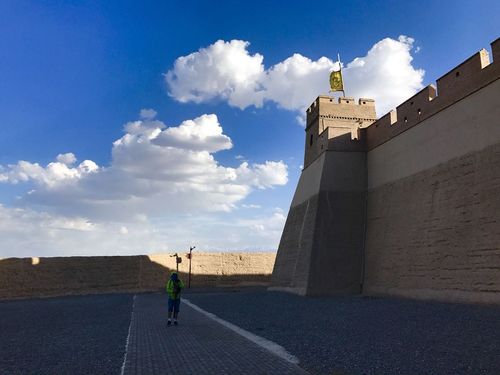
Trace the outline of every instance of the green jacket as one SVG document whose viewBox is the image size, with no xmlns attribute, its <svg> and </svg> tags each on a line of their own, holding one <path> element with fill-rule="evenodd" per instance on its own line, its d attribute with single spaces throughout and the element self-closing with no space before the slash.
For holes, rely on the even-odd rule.
<svg viewBox="0 0 500 375">
<path fill-rule="evenodd" d="M 170 298 L 174 300 L 180 299 L 180 295 L 181 291 L 184 287 L 184 283 L 179 279 L 176 284 L 172 279 L 169 279 L 166 286 L 166 290 L 168 294 L 169 298 Z"/>
</svg>

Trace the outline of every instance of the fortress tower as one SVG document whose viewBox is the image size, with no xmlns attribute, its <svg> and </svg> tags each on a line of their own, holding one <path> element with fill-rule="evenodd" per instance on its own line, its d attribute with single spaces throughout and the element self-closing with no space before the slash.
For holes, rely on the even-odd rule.
<svg viewBox="0 0 500 375">
<path fill-rule="evenodd" d="M 306 129 L 306 139 L 304 161 L 304 169 L 308 167 L 320 154 L 329 150 L 334 151 L 364 151 L 362 142 L 351 142 L 360 140 L 360 130 L 368 126 L 376 120 L 375 103 L 373 99 L 368 99 L 362 98 L 356 103 L 355 99 L 346 97 L 335 98 L 327 96 L 319 96 L 315 101 L 307 110 Z"/>
<path fill-rule="evenodd" d="M 491 43 L 492 61 L 486 48 L 481 50 L 405 101 L 376 121 L 374 100 L 319 96 L 307 111 L 304 168 L 294 195 L 281 239 L 274 267 L 271 289 L 287 291 L 303 295 L 362 294 L 369 295 L 385 295 L 446 301 L 500 303 L 500 38 Z"/>
<path fill-rule="evenodd" d="M 354 98 L 342 97 L 337 99 L 327 96 L 319 96 L 307 111 L 306 139 L 304 163 L 304 169 L 294 196 L 281 240 L 273 274 L 273 289 L 289 291 L 303 295 L 360 293 L 365 214 L 366 210 L 366 166 L 365 139 L 360 137 L 361 131 L 376 120 L 375 104 L 373 99 L 360 99 L 357 103 Z"/>
</svg>

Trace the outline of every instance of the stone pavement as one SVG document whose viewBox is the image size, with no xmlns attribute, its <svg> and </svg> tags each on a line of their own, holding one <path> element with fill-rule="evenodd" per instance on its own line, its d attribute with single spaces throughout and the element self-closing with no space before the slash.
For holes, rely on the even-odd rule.
<svg viewBox="0 0 500 375">
<path fill-rule="evenodd" d="M 78 375 L 119 374 L 123 361 L 133 302 L 133 294 L 109 294 L 105 295 L 74 296 L 40 299 L 0 301 L 0 375 L 60 375 L 70 374 Z"/>
<path fill-rule="evenodd" d="M 282 356 L 276 356 L 196 310 L 182 304 L 181 326 L 166 328 L 166 294 L 118 294 L 78 296 L 0 302 L 0 374 L 90 374 L 215 374 L 234 373 L 271 374 L 304 373 L 301 369 L 283 359 L 285 349 L 298 358 L 301 366 L 312 374 L 474 375 L 479 374 L 500 375 L 500 306 L 450 304 L 381 298 L 341 297 L 331 298 L 309 298 L 258 289 L 232 289 L 185 290 L 185 296 L 195 305 L 241 328 L 279 344 L 283 348 L 272 348 Z M 264 305 L 267 313 L 261 313 Z M 126 366 L 123 366 L 126 351 Z"/>
<path fill-rule="evenodd" d="M 181 304 L 181 311 L 179 315 L 179 326 L 166 326 L 167 309 L 166 296 L 161 294 L 140 294 L 135 297 L 125 360 L 122 370 L 122 374 L 228 374 L 308 374 L 303 369 L 275 355 L 204 315 L 185 304 Z"/>
</svg>

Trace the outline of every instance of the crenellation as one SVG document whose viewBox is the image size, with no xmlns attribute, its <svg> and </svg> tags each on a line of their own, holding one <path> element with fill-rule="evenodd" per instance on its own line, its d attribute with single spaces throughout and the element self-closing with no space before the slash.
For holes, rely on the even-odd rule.
<svg viewBox="0 0 500 375">
<path fill-rule="evenodd" d="M 358 105 L 374 106 L 375 106 L 375 101 L 374 99 L 364 98 L 359 98 L 358 103 Z"/>
<path fill-rule="evenodd" d="M 352 97 L 340 97 L 338 101 L 339 104 L 347 104 L 354 105 L 355 103 L 355 99 Z"/>
<path fill-rule="evenodd" d="M 436 81 L 436 86 L 431 84 L 401 104 L 393 111 L 371 124 L 367 130 L 367 150 L 371 150 L 416 125 L 476 91 L 500 78 L 500 38 L 491 43 L 493 62 L 490 62 L 489 54 L 484 48 L 445 74 Z"/>
<path fill-rule="evenodd" d="M 394 110 L 392 110 L 371 125 L 366 128 L 366 133 L 367 145 L 368 149 L 373 148 L 373 145 L 377 145 L 382 143 L 386 140 L 392 138 L 395 134 L 393 125 L 397 122 L 397 112 Z"/>
<path fill-rule="evenodd" d="M 359 129 L 364 128 L 376 121 L 375 102 L 373 99 L 361 98 L 357 100 L 351 97 L 343 97 L 337 98 L 320 94 L 307 111 L 306 140 L 305 147 L 304 166 L 306 167 L 322 153 L 328 150 L 335 151 L 349 151 L 364 152 L 366 143 L 364 135 Z"/>
<path fill-rule="evenodd" d="M 491 43 L 491 47 L 492 53 L 493 61 L 498 63 L 500 60 L 500 38 L 497 38 L 496 40 Z"/>
<path fill-rule="evenodd" d="M 319 98 L 317 98 L 310 106 L 307 110 L 306 113 L 306 129 L 309 128 L 310 124 L 314 122 L 314 121 L 318 115 L 319 111 Z"/>
<path fill-rule="evenodd" d="M 488 53 L 484 48 L 465 61 L 441 77 L 436 80 L 438 92 L 440 96 L 458 96 L 463 95 L 463 87 L 470 85 L 477 75 L 481 73 L 482 69 L 490 64 Z"/>
<path fill-rule="evenodd" d="M 436 97 L 436 89 L 433 85 L 429 85 L 419 92 L 398 106 L 397 105 L 396 111 L 397 115 L 399 121 L 406 126 L 411 126 L 421 121 L 429 111 L 430 102 Z"/>
</svg>

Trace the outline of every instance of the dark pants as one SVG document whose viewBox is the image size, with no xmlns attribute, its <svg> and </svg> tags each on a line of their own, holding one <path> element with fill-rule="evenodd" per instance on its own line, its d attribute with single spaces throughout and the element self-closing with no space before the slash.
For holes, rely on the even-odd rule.
<svg viewBox="0 0 500 375">
<path fill-rule="evenodd" d="M 171 312 L 177 312 L 178 314 L 180 307 L 180 296 L 179 298 L 174 300 L 169 297 L 168 300 L 168 311 Z"/>
</svg>

